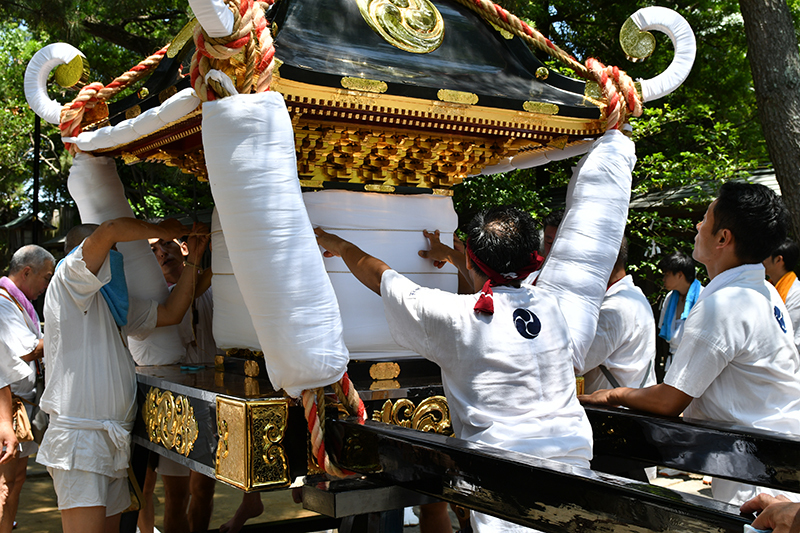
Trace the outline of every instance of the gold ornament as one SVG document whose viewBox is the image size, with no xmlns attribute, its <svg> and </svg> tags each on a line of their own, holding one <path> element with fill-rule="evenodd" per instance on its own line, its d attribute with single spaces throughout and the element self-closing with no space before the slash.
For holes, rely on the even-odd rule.
<svg viewBox="0 0 800 533">
<path fill-rule="evenodd" d="M 441 45 L 444 35 L 444 23 L 441 15 L 434 5 L 428 0 L 356 0 L 360 11 L 364 19 L 371 28 L 393 46 L 405 51 L 415 53 L 428 53 L 434 51 Z"/>
<path fill-rule="evenodd" d="M 150 441 L 161 444 L 168 449 L 173 449 L 178 453 L 188 457 L 198 436 L 198 424 L 195 418 L 193 409 L 187 397 L 180 395 L 174 395 L 169 391 L 162 391 L 152 386 L 147 394 L 142 414 Z"/>
</svg>

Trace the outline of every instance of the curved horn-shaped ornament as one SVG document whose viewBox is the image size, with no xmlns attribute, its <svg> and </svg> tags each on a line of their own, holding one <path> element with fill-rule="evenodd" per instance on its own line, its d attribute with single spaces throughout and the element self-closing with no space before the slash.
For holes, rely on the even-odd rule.
<svg viewBox="0 0 800 533">
<path fill-rule="evenodd" d="M 210 37 L 219 38 L 229 36 L 233 31 L 234 19 L 233 14 L 226 4 L 223 0 L 189 0 L 189 3 L 195 16 L 202 27 Z"/>
<path fill-rule="evenodd" d="M 627 20 L 620 33 L 620 41 L 623 49 L 632 61 L 641 61 L 650 55 L 655 47 L 655 39 L 647 30 L 657 30 L 668 35 L 672 41 L 675 52 L 673 60 L 670 65 L 663 73 L 649 80 L 641 80 L 643 102 L 653 101 L 669 94 L 679 87 L 689 75 L 696 56 L 696 42 L 694 34 L 688 22 L 677 12 L 664 7 L 654 6 L 640 9 Z"/>
<path fill-rule="evenodd" d="M 27 66 L 24 78 L 24 90 L 27 102 L 36 114 L 51 124 L 59 124 L 62 104 L 50 99 L 47 93 L 46 86 L 48 77 L 51 71 L 60 65 L 70 64 L 74 60 L 81 58 L 81 72 L 84 55 L 77 49 L 71 45 L 64 43 L 54 43 L 44 47 L 36 53 Z"/>
</svg>

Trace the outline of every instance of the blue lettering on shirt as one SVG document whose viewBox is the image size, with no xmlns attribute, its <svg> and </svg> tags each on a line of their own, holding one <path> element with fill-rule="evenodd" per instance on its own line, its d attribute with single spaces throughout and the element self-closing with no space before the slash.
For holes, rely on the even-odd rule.
<svg viewBox="0 0 800 533">
<path fill-rule="evenodd" d="M 782 313 L 780 309 L 776 306 L 774 308 L 774 313 L 775 317 L 778 322 L 779 325 L 784 333 L 787 333 L 787 331 L 784 318 Z"/>
</svg>

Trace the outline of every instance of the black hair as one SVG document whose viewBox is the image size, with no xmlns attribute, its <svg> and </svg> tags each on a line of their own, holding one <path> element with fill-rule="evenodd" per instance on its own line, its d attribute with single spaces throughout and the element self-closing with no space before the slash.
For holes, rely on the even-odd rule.
<svg viewBox="0 0 800 533">
<path fill-rule="evenodd" d="M 624 268 L 627 262 L 628 254 L 628 241 L 627 237 L 623 235 L 618 255 L 614 264 L 613 271 L 617 271 Z"/>
<path fill-rule="evenodd" d="M 496 206 L 480 212 L 472 220 L 467 229 L 468 240 L 470 248 L 480 261 L 498 273 L 514 272 L 530 264 L 530 256 L 539 246 L 539 237 L 536 222 L 529 213 L 512 206 Z"/>
<path fill-rule="evenodd" d="M 674 273 L 682 273 L 687 282 L 691 283 L 695 280 L 696 274 L 695 263 L 691 256 L 680 251 L 676 251 L 660 259 L 658 266 L 663 273 L 669 272 Z"/>
<path fill-rule="evenodd" d="M 782 255 L 784 263 L 784 268 L 788 271 L 793 271 L 797 265 L 798 261 L 800 258 L 800 247 L 794 241 L 787 239 L 782 243 L 772 252 L 771 257 L 774 258 Z"/>
<path fill-rule="evenodd" d="M 564 210 L 553 210 L 543 219 L 542 228 L 545 228 L 549 226 L 559 227 L 564 215 Z"/>
<path fill-rule="evenodd" d="M 78 225 L 70 229 L 65 238 L 64 249 L 65 255 L 70 252 L 97 229 L 100 226 L 96 224 L 87 224 Z"/>
<path fill-rule="evenodd" d="M 768 257 L 787 238 L 789 219 L 789 215 L 780 197 L 770 189 L 763 185 L 737 182 L 726 182 L 721 188 L 714 207 L 714 226 L 711 234 L 715 234 L 722 229 L 727 229 L 733 234 L 735 246 L 734 251 L 738 259 L 745 263 L 759 263 Z"/>
</svg>

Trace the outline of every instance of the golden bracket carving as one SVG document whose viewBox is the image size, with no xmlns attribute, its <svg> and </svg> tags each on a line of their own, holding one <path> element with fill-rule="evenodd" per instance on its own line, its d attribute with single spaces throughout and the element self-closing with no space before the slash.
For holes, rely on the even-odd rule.
<svg viewBox="0 0 800 533">
<path fill-rule="evenodd" d="M 417 407 L 411 400 L 405 398 L 399 399 L 393 403 L 391 399 L 385 402 L 381 409 L 373 412 L 373 420 L 426 432 L 448 435 L 453 435 L 447 399 L 443 396 L 438 395 L 423 399 Z"/>
<path fill-rule="evenodd" d="M 288 400 L 284 399 L 275 400 L 243 401 L 231 398 L 217 397 L 217 425 L 219 437 L 216 458 L 215 473 L 217 478 L 244 490 L 285 487 L 290 484 L 288 461 L 283 444 L 286 432 L 288 413 Z"/>
<path fill-rule="evenodd" d="M 198 424 L 195 418 L 193 409 L 187 397 L 180 395 L 174 395 L 169 391 L 163 391 L 151 386 L 146 398 L 142 414 L 150 441 L 158 443 L 168 449 L 173 449 L 178 453 L 188 457 L 198 436 Z"/>
</svg>

